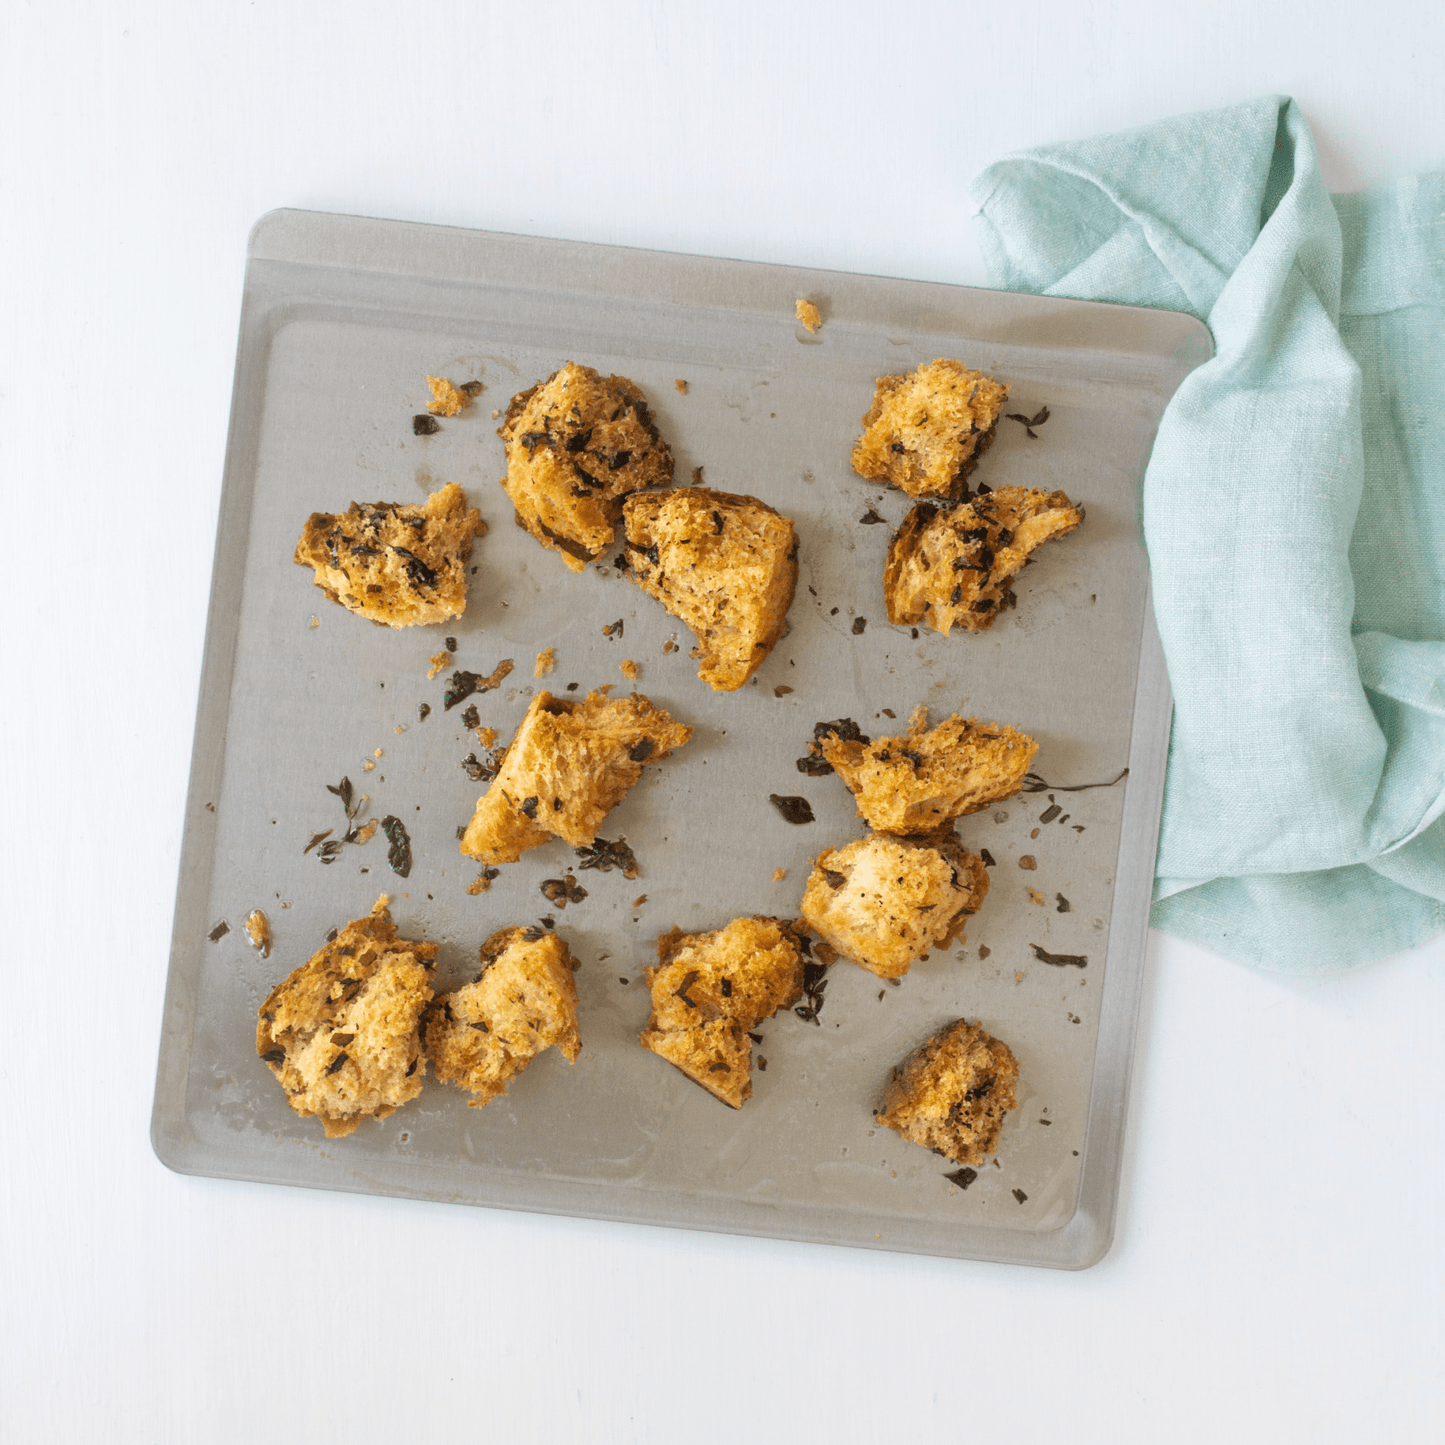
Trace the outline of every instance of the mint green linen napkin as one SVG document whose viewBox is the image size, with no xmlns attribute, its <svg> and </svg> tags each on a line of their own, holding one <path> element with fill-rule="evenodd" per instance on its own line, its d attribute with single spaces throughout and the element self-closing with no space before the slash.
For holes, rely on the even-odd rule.
<svg viewBox="0 0 1445 1445">
<path fill-rule="evenodd" d="M 1275 971 L 1304 972 L 1355 964 L 1409 948 L 1445 929 L 1445 175 L 1414 177 L 1367 196 L 1329 196 L 1304 117 L 1290 98 L 1273 96 L 1116 135 L 1021 152 L 991 165 L 971 187 L 990 278 L 1001 288 L 1189 311 L 1211 327 L 1217 355 L 1187 378 L 1163 415 L 1144 482 L 1143 525 L 1175 708 L 1152 923 L 1231 957 Z"/>
</svg>

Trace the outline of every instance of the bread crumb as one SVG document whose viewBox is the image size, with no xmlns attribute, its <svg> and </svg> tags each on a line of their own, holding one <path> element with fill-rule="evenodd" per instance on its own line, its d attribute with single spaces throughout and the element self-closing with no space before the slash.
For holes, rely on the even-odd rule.
<svg viewBox="0 0 1445 1445">
<path fill-rule="evenodd" d="M 985 945 L 980 945 L 978 952 L 979 960 L 985 960 L 990 956 L 992 950 Z"/>
<path fill-rule="evenodd" d="M 811 302 L 805 299 L 797 299 L 795 306 L 795 317 L 811 333 L 815 333 L 820 327 L 822 323 L 822 317 L 819 308 Z"/>
<path fill-rule="evenodd" d="M 692 474 L 693 485 L 700 487 L 704 485 L 704 467 L 700 465 L 694 468 Z"/>
<path fill-rule="evenodd" d="M 1017 986 L 1021 982 L 1024 976 L 1023 971 L 1017 971 L 1015 981 Z"/>
<path fill-rule="evenodd" d="M 688 382 L 683 379 L 676 379 L 674 383 L 677 390 L 680 394 L 686 394 L 688 390 Z"/>
<path fill-rule="evenodd" d="M 664 644 L 663 650 L 664 654 L 669 654 L 678 650 L 675 640 L 669 639 Z"/>
<path fill-rule="evenodd" d="M 395 726 L 394 731 L 395 735 L 400 735 L 406 731 L 409 726 L 400 724 Z"/>
<path fill-rule="evenodd" d="M 635 661 L 629 660 L 624 660 L 620 665 L 620 670 L 629 681 L 636 681 L 639 675 L 639 666 Z"/>
<path fill-rule="evenodd" d="M 538 653 L 535 662 L 534 676 L 540 678 L 555 670 L 556 665 L 555 648 L 548 646 Z"/>
<path fill-rule="evenodd" d="M 430 656 L 430 668 L 428 674 L 428 680 L 433 680 L 452 662 L 452 655 L 450 651 L 442 650 Z"/>
<path fill-rule="evenodd" d="M 1022 869 L 1028 871 L 1034 871 L 1037 867 L 1036 858 L 1032 855 L 1021 855 L 1018 861 L 1018 866 Z"/>
<path fill-rule="evenodd" d="M 778 868 L 773 871 L 772 881 L 782 881 L 786 876 L 786 869 Z"/>
<path fill-rule="evenodd" d="M 378 827 L 377 819 L 371 819 L 357 830 L 354 841 L 359 844 L 366 844 L 376 832 Z"/>
<path fill-rule="evenodd" d="M 263 911 L 255 909 L 245 919 L 244 926 L 252 947 L 260 953 L 263 958 L 268 957 L 272 941 L 269 921 Z"/>
<path fill-rule="evenodd" d="M 307 626 L 311 629 L 315 629 L 319 627 L 319 618 L 313 614 Z"/>
<path fill-rule="evenodd" d="M 487 875 L 494 870 L 483 870 L 473 882 L 467 887 L 466 892 L 472 897 L 490 889 L 492 879 Z"/>
<path fill-rule="evenodd" d="M 477 730 L 477 735 L 483 747 L 489 748 L 493 746 L 496 740 L 497 735 L 495 729 L 491 727 L 486 727 Z"/>
<path fill-rule="evenodd" d="M 792 687 L 785 685 L 778 685 L 773 688 L 775 697 L 781 697 L 795 692 Z"/>
<path fill-rule="evenodd" d="M 633 900 L 632 907 L 639 907 L 648 901 L 648 895 L 644 893 Z"/>
<path fill-rule="evenodd" d="M 374 761 L 370 759 L 364 760 L 362 765 L 363 771 L 368 772 L 373 771 L 376 765 Z"/>
<path fill-rule="evenodd" d="M 1028 888 L 1027 891 L 1031 902 L 1038 906 L 1044 906 L 1045 901 L 1041 893 L 1032 888 Z"/>
<path fill-rule="evenodd" d="M 491 414 L 493 419 L 498 419 L 501 415 L 500 410 L 494 409 Z"/>
<path fill-rule="evenodd" d="M 472 395 L 453 386 L 449 380 L 428 375 L 427 380 L 434 399 L 426 405 L 429 414 L 444 416 L 455 416 L 472 403 Z"/>
</svg>

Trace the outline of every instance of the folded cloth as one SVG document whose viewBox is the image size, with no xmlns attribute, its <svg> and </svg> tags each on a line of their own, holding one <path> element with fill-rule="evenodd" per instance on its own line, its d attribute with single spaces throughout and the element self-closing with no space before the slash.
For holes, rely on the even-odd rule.
<svg viewBox="0 0 1445 1445">
<path fill-rule="evenodd" d="M 1220 953 L 1268 969 L 1300 973 L 1355 964 L 1412 947 L 1445 928 L 1445 175 L 1417 176 L 1368 195 L 1329 196 L 1304 116 L 1289 97 L 1269 97 L 1120 134 L 1017 153 L 990 166 L 971 187 L 992 282 L 1008 289 L 1190 311 L 1211 327 L 1217 355 L 1187 377 L 1162 418 L 1144 482 L 1143 526 L 1175 707 L 1152 922 Z"/>
</svg>

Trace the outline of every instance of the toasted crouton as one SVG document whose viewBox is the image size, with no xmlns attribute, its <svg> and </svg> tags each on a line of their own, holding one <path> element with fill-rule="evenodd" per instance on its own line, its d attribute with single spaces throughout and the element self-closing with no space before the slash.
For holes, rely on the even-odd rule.
<svg viewBox="0 0 1445 1445">
<path fill-rule="evenodd" d="M 646 970 L 653 1010 L 640 1039 L 644 1047 L 661 1056 L 729 1106 L 739 1109 L 752 1094 L 750 1030 L 782 1008 L 791 1007 L 803 994 L 804 952 L 796 925 L 768 917 L 739 917 L 719 931 L 688 935 L 675 928 L 658 939 L 659 966 Z"/>
<path fill-rule="evenodd" d="M 480 948 L 482 970 L 473 982 L 435 999 L 427 1010 L 424 1022 L 425 1049 L 438 1078 L 473 1093 L 468 1107 L 481 1107 L 504 1091 L 540 1052 L 555 1045 L 569 1062 L 575 1062 L 582 1046 L 577 1021 L 578 996 L 573 976 L 578 964 L 558 934 L 537 928 L 510 927 L 492 934 Z"/>
<path fill-rule="evenodd" d="M 1016 602 L 1010 585 L 1032 552 L 1046 541 L 1065 536 L 1081 524 L 1084 515 L 1062 491 L 1051 492 L 1008 486 L 948 508 L 924 502 L 914 508 L 892 539 L 884 572 L 884 595 L 890 622 L 906 625 L 922 622 L 946 636 L 954 626 L 976 631 L 989 629 L 1002 610 Z"/>
<path fill-rule="evenodd" d="M 354 503 L 342 514 L 313 513 L 306 523 L 294 554 L 296 563 L 313 567 L 317 586 L 334 602 L 378 624 L 394 627 L 443 622 L 461 616 L 466 606 L 468 578 L 466 564 L 471 555 L 473 537 L 487 534 L 478 509 L 467 505 L 463 488 L 452 482 L 431 495 L 423 504 Z"/>
<path fill-rule="evenodd" d="M 624 507 L 628 576 L 697 634 L 700 659 L 699 676 L 716 691 L 732 691 L 742 686 L 761 664 L 784 633 L 798 575 L 797 542 L 793 522 L 754 497 L 718 492 L 699 487 L 640 494 L 629 498 Z"/>
<path fill-rule="evenodd" d="M 513 397 L 498 433 L 506 445 L 507 473 L 501 483 L 514 505 L 517 523 L 548 548 L 559 551 L 572 571 L 581 571 L 612 543 L 624 496 L 643 488 L 667 484 L 673 477 L 673 457 L 661 439 L 642 391 L 625 376 L 602 377 L 596 370 L 569 362 L 544 382 Z"/>
<path fill-rule="evenodd" d="M 582 702 L 557 698 L 545 690 L 537 694 L 512 739 L 486 794 L 480 799 L 460 844 L 461 852 L 491 865 L 511 862 L 557 835 L 576 848 L 592 844 L 605 817 L 640 777 L 645 765 L 662 761 L 688 741 L 693 732 L 637 692 L 616 701 L 595 690 Z"/>
<path fill-rule="evenodd" d="M 969 369 L 956 360 L 939 359 L 908 374 L 878 378 L 872 406 L 862 419 L 864 430 L 855 445 L 851 462 L 855 471 L 867 479 L 898 488 L 911 496 L 961 497 L 967 491 L 966 480 L 994 439 L 996 423 L 1010 389 L 982 372 Z"/>
<path fill-rule="evenodd" d="M 965 921 L 977 911 L 989 889 L 988 874 L 981 859 L 963 849 L 951 831 L 923 840 L 872 834 L 839 850 L 825 849 L 816 859 L 800 909 L 804 922 L 843 957 L 883 978 L 900 978 L 931 949 L 962 941 Z"/>
</svg>

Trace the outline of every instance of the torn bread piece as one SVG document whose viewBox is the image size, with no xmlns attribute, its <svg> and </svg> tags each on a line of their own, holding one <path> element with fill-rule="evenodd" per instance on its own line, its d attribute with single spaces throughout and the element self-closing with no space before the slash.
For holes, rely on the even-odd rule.
<svg viewBox="0 0 1445 1445">
<path fill-rule="evenodd" d="M 697 634 L 700 659 L 699 676 L 715 691 L 736 691 L 756 671 L 785 632 L 798 574 L 798 544 L 793 522 L 753 496 L 729 494 L 698 487 L 630 496 L 623 509 L 628 576 Z"/>
<path fill-rule="evenodd" d="M 505 443 L 507 472 L 501 483 L 514 505 L 517 523 L 548 548 L 559 551 L 572 571 L 581 571 L 612 543 L 626 494 L 672 481 L 673 457 L 661 439 L 642 391 L 625 376 L 602 377 L 596 370 L 569 362 L 544 382 L 513 397 L 498 433 Z"/>
<path fill-rule="evenodd" d="M 960 1164 L 978 1165 L 995 1152 L 1007 1112 L 1017 1107 L 1016 1084 L 1020 1067 L 1007 1045 L 989 1036 L 980 1024 L 958 1019 L 928 1040 L 892 1071 L 882 1110 L 875 1113 L 877 1121 L 909 1140 Z"/>
<path fill-rule="evenodd" d="M 965 923 L 981 906 L 990 884 L 983 860 L 964 850 L 951 830 L 929 838 L 911 839 L 873 833 L 838 850 L 826 849 L 816 858 L 800 908 L 806 925 L 843 957 L 882 978 L 900 978 L 932 949 L 963 941 Z"/>
<path fill-rule="evenodd" d="M 494 932 L 479 949 L 482 969 L 474 981 L 450 993 L 438 996 L 426 1011 L 423 1027 L 426 1053 L 439 1080 L 459 1086 L 475 1095 L 467 1107 L 478 1108 L 506 1091 L 507 1085 L 542 1051 L 555 1045 L 570 1064 L 576 1061 L 582 1045 L 577 1023 L 578 994 L 573 976 L 579 964 L 558 934 L 535 927 L 511 927 Z"/>
<path fill-rule="evenodd" d="M 971 370 L 956 360 L 938 359 L 909 373 L 877 378 L 873 404 L 862 420 L 864 430 L 853 448 L 852 466 L 861 477 L 898 488 L 913 497 L 934 496 L 955 499 L 967 493 L 966 479 L 994 439 L 996 424 L 1009 389 L 981 371 Z"/>
<path fill-rule="evenodd" d="M 487 534 L 478 509 L 467 506 L 464 488 L 453 482 L 429 496 L 423 504 L 354 503 L 342 514 L 313 513 L 306 523 L 294 554 L 296 563 L 313 567 L 317 586 L 333 601 L 379 625 L 398 627 L 444 622 L 462 616 L 467 603 L 468 567 L 473 538 Z"/>
<path fill-rule="evenodd" d="M 658 938 L 658 967 L 646 969 L 653 1010 L 639 1041 L 731 1107 L 738 1108 L 752 1095 L 750 1030 L 780 1009 L 792 1006 L 802 997 L 806 939 L 795 923 L 763 916 L 737 918 L 720 931 L 689 935 L 676 928 Z"/>
<path fill-rule="evenodd" d="M 830 764 L 855 796 L 858 814 L 876 831 L 902 835 L 927 835 L 947 826 L 957 818 L 984 809 L 1019 792 L 1039 745 L 1031 737 L 1008 726 L 951 716 L 929 730 L 926 708 L 918 707 L 905 734 L 871 740 L 853 728 L 851 737 L 822 725 L 808 752 Z"/>
<path fill-rule="evenodd" d="M 1035 549 L 1047 541 L 1067 535 L 1080 525 L 1085 515 L 1061 490 L 1050 493 L 1008 485 L 951 507 L 940 508 L 928 502 L 917 504 L 891 540 L 884 576 L 884 591 L 889 620 L 896 625 L 925 624 L 947 636 L 953 627 L 986 631 L 1003 609 L 1015 604 L 1011 583 Z"/>
<path fill-rule="evenodd" d="M 302 1117 L 319 1116 L 328 1138 L 348 1135 L 366 1118 L 384 1119 L 421 1091 L 425 1067 L 418 1025 L 432 994 L 431 979 L 438 945 L 398 939 L 383 895 L 370 916 L 349 922 L 333 939 L 269 993 L 259 1012 L 255 1050 L 285 1089 L 292 1109 Z"/>
<path fill-rule="evenodd" d="M 489 865 L 507 864 L 556 835 L 575 848 L 592 844 L 606 816 L 639 779 L 646 764 L 660 762 L 689 740 L 693 732 L 639 693 L 614 701 L 594 689 L 583 702 L 558 698 L 544 690 L 536 695 L 504 754 L 495 778 L 477 806 L 460 844 L 460 851 Z"/>
</svg>

